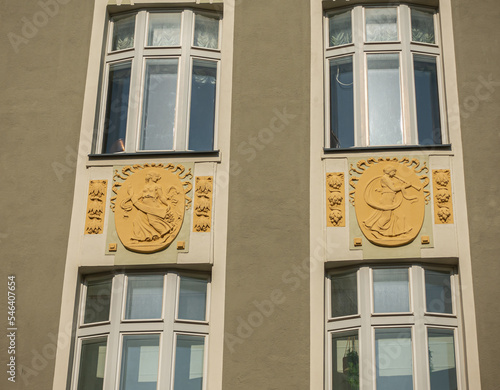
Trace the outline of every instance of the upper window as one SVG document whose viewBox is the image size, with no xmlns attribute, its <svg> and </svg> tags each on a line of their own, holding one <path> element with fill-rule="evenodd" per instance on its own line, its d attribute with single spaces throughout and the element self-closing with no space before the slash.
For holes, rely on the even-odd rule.
<svg viewBox="0 0 500 390">
<path fill-rule="evenodd" d="M 390 6 L 361 6 L 328 12 L 325 18 L 325 53 L 327 116 L 328 130 L 326 136 L 326 145 L 330 148 L 343 148 L 369 146 L 409 145 L 441 145 L 444 139 L 442 81 L 437 12 L 431 9 L 410 7 L 406 5 Z"/>
<path fill-rule="evenodd" d="M 155 390 L 159 389 L 184 390 L 202 390 L 206 388 L 206 350 L 209 324 L 207 304 L 209 292 L 209 278 L 199 275 L 170 273 L 132 273 L 87 278 L 82 285 L 80 311 L 76 336 L 74 371 L 72 390 Z"/>
<path fill-rule="evenodd" d="M 143 11 L 117 15 L 110 18 L 104 65 L 102 96 L 95 153 L 110 153 L 152 151 L 214 151 L 217 117 L 218 76 L 220 65 L 220 14 L 185 10 Z"/>
<path fill-rule="evenodd" d="M 458 296 L 456 288 L 457 276 L 452 269 L 415 265 L 395 266 L 363 266 L 330 273 L 327 278 L 326 314 L 327 390 L 457 390 L 461 384 L 457 375 L 458 327 Z"/>
</svg>

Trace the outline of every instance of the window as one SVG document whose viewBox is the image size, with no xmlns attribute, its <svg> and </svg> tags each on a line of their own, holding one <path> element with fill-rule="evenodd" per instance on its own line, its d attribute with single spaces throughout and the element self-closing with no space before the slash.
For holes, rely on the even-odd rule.
<svg viewBox="0 0 500 390">
<path fill-rule="evenodd" d="M 325 42 L 326 116 L 327 128 L 325 145 L 329 148 L 340 148 L 401 145 L 439 145 L 445 141 L 443 110 L 442 82 L 438 20 L 437 13 L 434 9 L 412 7 L 403 4 L 387 6 L 359 6 L 327 12 L 325 18 Z"/>
<path fill-rule="evenodd" d="M 87 277 L 81 287 L 81 298 L 75 350 L 73 385 L 72 390 L 151 390 L 161 389 L 184 390 L 205 390 L 205 374 L 208 334 L 208 315 L 207 304 L 210 284 L 207 276 L 169 272 L 165 273 L 156 272 L 152 273 L 133 273 Z"/>
<path fill-rule="evenodd" d="M 110 18 L 104 61 L 102 95 L 95 152 L 104 154 L 124 152 L 168 151 L 214 151 L 217 117 L 218 76 L 220 65 L 220 16 L 214 13 L 186 10 L 143 11 L 117 15 Z"/>
<path fill-rule="evenodd" d="M 457 376 L 458 324 L 457 313 L 459 304 L 455 288 L 457 276 L 452 269 L 412 265 L 395 266 L 364 266 L 329 273 L 327 277 L 326 318 L 326 361 L 327 381 L 326 390 L 456 390 L 460 388 Z"/>
</svg>

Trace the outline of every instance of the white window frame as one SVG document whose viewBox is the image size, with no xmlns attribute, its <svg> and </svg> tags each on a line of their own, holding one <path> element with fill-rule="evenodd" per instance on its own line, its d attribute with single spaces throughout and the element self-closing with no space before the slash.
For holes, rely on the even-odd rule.
<svg viewBox="0 0 500 390">
<path fill-rule="evenodd" d="M 324 62 L 325 136 L 325 148 L 332 149 L 330 135 L 331 129 L 330 116 L 330 77 L 329 66 L 330 60 L 348 56 L 352 56 L 353 62 L 353 75 L 354 147 L 372 147 L 398 146 L 400 145 L 370 145 L 369 137 L 367 54 L 374 54 L 399 53 L 400 90 L 401 106 L 402 145 L 415 146 L 419 145 L 417 122 L 417 113 L 415 93 L 413 55 L 417 54 L 436 58 L 437 79 L 441 133 L 441 145 L 449 143 L 447 127 L 443 68 L 441 52 L 441 36 L 438 10 L 434 8 L 404 4 L 386 3 L 388 4 L 359 5 L 337 8 L 324 12 L 323 36 L 324 42 Z M 365 12 L 367 8 L 397 8 L 398 41 L 376 42 L 366 42 L 366 33 Z M 412 42 L 411 19 L 411 9 L 433 12 L 435 44 Z M 351 10 L 352 43 L 329 47 L 329 16 Z"/>
<path fill-rule="evenodd" d="M 359 361 L 359 375 L 360 390 L 376 390 L 376 382 L 375 329 L 410 328 L 411 332 L 413 375 L 414 389 L 423 390 L 430 390 L 430 382 L 428 352 L 428 329 L 453 329 L 455 348 L 455 361 L 458 390 L 465 389 L 462 372 L 464 368 L 462 343 L 460 341 L 462 336 L 460 310 L 461 301 L 458 291 L 458 275 L 454 267 L 449 266 L 413 264 L 404 264 L 362 265 L 331 270 L 326 273 L 325 286 L 325 390 L 337 390 L 332 388 L 332 355 L 333 351 L 332 334 L 353 331 L 358 331 Z M 387 268 L 396 269 L 407 268 L 409 273 L 409 289 L 410 313 L 375 313 L 373 306 L 373 269 Z M 358 314 L 338 317 L 332 317 L 331 306 L 331 277 L 346 272 L 355 270 L 357 276 Z M 453 314 L 426 312 L 425 279 L 425 270 L 429 270 L 449 272 L 450 276 Z"/>
<path fill-rule="evenodd" d="M 191 273 L 179 271 L 132 271 L 112 274 L 98 275 L 92 275 L 85 277 L 81 284 L 76 334 L 75 341 L 75 352 L 73 363 L 71 389 L 77 390 L 78 384 L 82 344 L 84 340 L 96 338 L 107 338 L 103 390 L 119 390 L 123 347 L 123 339 L 125 335 L 137 335 L 160 334 L 157 390 L 164 390 L 173 389 L 175 369 L 175 358 L 177 335 L 181 334 L 204 337 L 203 390 L 207 385 L 208 352 L 209 344 L 209 324 L 211 279 L 206 273 Z M 128 277 L 139 275 L 164 275 L 162 314 L 161 319 L 125 319 L 125 313 Z M 194 277 L 207 280 L 207 288 L 205 320 L 200 321 L 177 319 L 180 277 Z M 83 324 L 83 318 L 85 306 L 86 288 L 88 281 L 111 278 L 112 282 L 109 320 L 87 324 Z"/>
<path fill-rule="evenodd" d="M 102 82 L 99 103 L 97 127 L 95 134 L 94 154 L 107 154 L 103 151 L 105 130 L 104 125 L 106 114 L 109 74 L 109 69 L 111 65 L 120 63 L 131 62 L 131 71 L 125 143 L 125 151 L 112 153 L 118 155 L 122 153 L 154 153 L 184 151 L 188 151 L 192 72 L 193 59 L 216 62 L 217 76 L 215 95 L 213 145 L 213 151 L 218 149 L 219 98 L 220 90 L 222 30 L 222 14 L 210 11 L 187 8 L 156 8 L 136 10 L 117 14 L 109 16 L 103 57 Z M 141 149 L 140 144 L 142 111 L 143 111 L 146 63 L 146 59 L 169 59 L 178 59 L 178 65 L 176 103 L 172 149 Z M 180 45 L 175 46 L 163 47 L 147 46 L 147 38 L 149 15 L 154 13 L 181 13 Z M 194 46 L 194 38 L 195 18 L 197 14 L 219 18 L 218 49 L 213 49 Z M 113 51 L 111 49 L 114 24 L 114 19 L 123 17 L 129 15 L 135 15 L 134 47 Z"/>
</svg>

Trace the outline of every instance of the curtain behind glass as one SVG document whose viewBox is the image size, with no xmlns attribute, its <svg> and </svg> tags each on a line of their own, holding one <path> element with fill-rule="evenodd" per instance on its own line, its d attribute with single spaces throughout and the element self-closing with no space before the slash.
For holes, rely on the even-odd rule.
<svg viewBox="0 0 500 390">
<path fill-rule="evenodd" d="M 373 269 L 373 276 L 374 302 L 374 313 L 410 312 L 409 301 L 409 284 L 408 269 L 405 268 L 401 269 Z"/>
<path fill-rule="evenodd" d="M 337 58 L 330 60 L 330 124 L 331 128 L 330 135 L 330 148 L 345 148 L 354 146 L 354 100 L 353 59 L 351 55 L 346 57 Z"/>
<path fill-rule="evenodd" d="M 171 12 L 167 13 L 149 13 L 148 40 L 148 46 L 176 46 L 180 45 L 181 17 L 181 13 L 177 12 Z"/>
<path fill-rule="evenodd" d="M 413 373 L 411 328 L 389 328 L 387 329 L 375 329 L 375 336 L 376 372 L 376 385 L 378 390 L 413 390 Z"/>
<path fill-rule="evenodd" d="M 331 276 L 331 307 L 332 317 L 337 317 L 358 314 L 357 301 L 357 270 L 345 273 Z"/>
<path fill-rule="evenodd" d="M 207 283 L 209 282 L 205 279 L 200 279 L 189 277 L 181 276 L 180 279 L 179 298 L 178 315 L 179 319 L 203 321 L 206 319 Z"/>
<path fill-rule="evenodd" d="M 213 144 L 215 120 L 215 107 L 216 95 L 217 73 L 217 63 L 213 61 L 197 60 L 193 60 L 190 113 L 189 136 L 189 150 L 200 151 L 208 151 L 213 150 Z"/>
<path fill-rule="evenodd" d="M 89 281 L 87 284 L 84 317 L 84 323 L 86 324 L 96 322 L 109 321 L 109 316 L 111 295 L 112 281 L 111 279 L 104 279 L 106 280 Z"/>
<path fill-rule="evenodd" d="M 142 116 L 142 126 L 140 150 L 174 150 L 174 137 L 176 106 L 178 59 L 152 59 L 146 61 L 144 97 Z"/>
<path fill-rule="evenodd" d="M 419 145 L 433 145 L 442 143 L 441 131 L 439 99 L 436 57 L 418 55 L 414 55 L 415 91 L 416 97 L 417 118 Z"/>
<path fill-rule="evenodd" d="M 204 348 L 205 338 L 201 336 L 181 335 L 177 335 L 177 339 L 175 355 L 175 367 L 174 390 L 202 390 L 204 370 Z"/>
<path fill-rule="evenodd" d="M 81 349 L 79 373 L 78 385 L 77 390 L 100 390 L 103 388 L 106 353 L 106 348 L 107 342 L 106 338 L 97 338 L 91 339 L 83 340 Z"/>
<path fill-rule="evenodd" d="M 146 335 L 127 335 L 123 336 L 123 343 L 122 358 L 120 378 L 120 390 L 157 390 L 159 353 L 159 342 L 160 336 L 157 334 L 150 334 Z"/>
<path fill-rule="evenodd" d="M 402 115 L 401 102 L 400 73 L 400 62 L 398 54 L 367 54 L 368 78 L 368 95 L 369 117 L 369 145 L 397 145 L 403 143 Z"/>
<path fill-rule="evenodd" d="M 112 64 L 109 68 L 109 72 L 107 98 L 106 111 L 104 123 L 103 153 L 113 153 L 120 152 L 125 150 L 125 142 L 127 126 L 130 85 L 131 66 L 131 62 Z"/>
<path fill-rule="evenodd" d="M 428 352 L 431 390 L 457 390 L 457 382 L 455 358 L 454 337 L 454 331 L 451 329 L 438 329 L 428 328 L 428 344 L 429 348 Z"/>
<path fill-rule="evenodd" d="M 125 319 L 156 319 L 161 318 L 162 313 L 163 291 L 163 275 L 150 275 L 142 276 L 129 276 L 127 286 L 127 297 L 125 315 Z"/>
</svg>

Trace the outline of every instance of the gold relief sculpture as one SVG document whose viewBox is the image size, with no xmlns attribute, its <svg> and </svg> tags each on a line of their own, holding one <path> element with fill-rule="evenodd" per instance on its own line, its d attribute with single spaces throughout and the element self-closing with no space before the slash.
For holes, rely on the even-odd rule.
<svg viewBox="0 0 500 390">
<path fill-rule="evenodd" d="M 344 173 L 327 173 L 326 178 L 327 216 L 327 227 L 345 227 L 345 211 L 344 188 Z"/>
<path fill-rule="evenodd" d="M 435 224 L 453 224 L 453 214 L 450 170 L 446 169 L 439 169 L 437 170 L 433 170 L 434 206 Z"/>
<path fill-rule="evenodd" d="M 376 245 L 390 247 L 402 246 L 411 243 L 419 233 L 423 223 L 425 212 L 425 205 L 430 201 L 430 192 L 426 188 L 430 180 L 424 172 L 429 172 L 425 162 L 421 167 L 418 159 L 399 158 L 393 158 L 372 158 L 358 161 L 355 168 L 351 163 L 350 172 L 350 185 L 355 189 L 349 192 L 351 202 L 355 208 L 357 221 L 362 232 L 369 241 Z"/>
<path fill-rule="evenodd" d="M 192 179 L 191 169 L 186 170 L 183 165 L 143 164 L 123 167 L 121 173 L 115 169 L 113 191 L 116 195 L 111 200 L 111 207 L 115 213 L 115 225 L 118 236 L 123 245 L 129 250 L 142 253 L 153 253 L 167 248 L 180 231 L 183 222 L 185 209 L 190 209 L 191 198 L 187 195 L 192 189 L 191 179 Z"/>
<path fill-rule="evenodd" d="M 89 189 L 86 220 L 85 230 L 85 234 L 102 234 L 103 230 L 105 206 L 107 187 L 107 180 L 91 180 L 89 184 Z"/>
<path fill-rule="evenodd" d="M 193 232 L 211 232 L 211 215 L 212 207 L 213 185 L 213 177 L 209 176 L 195 177 L 194 217 L 193 226 Z"/>
</svg>

